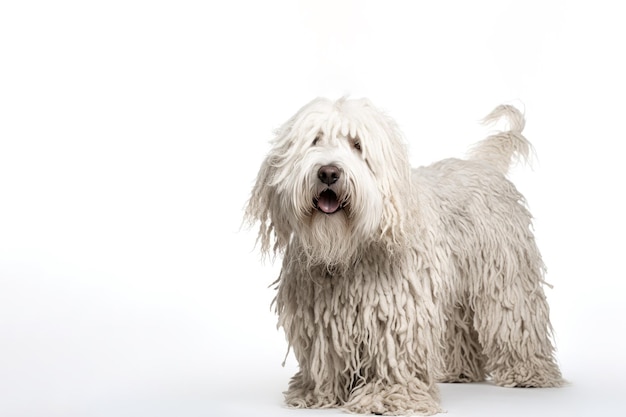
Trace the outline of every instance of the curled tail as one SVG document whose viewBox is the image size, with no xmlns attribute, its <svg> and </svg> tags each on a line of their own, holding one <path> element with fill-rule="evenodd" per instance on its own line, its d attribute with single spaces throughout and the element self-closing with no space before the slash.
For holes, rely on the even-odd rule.
<svg viewBox="0 0 626 417">
<path fill-rule="evenodd" d="M 487 116 L 482 121 L 484 125 L 493 124 L 504 117 L 508 122 L 509 130 L 499 132 L 490 136 L 474 145 L 469 154 L 469 159 L 484 161 L 502 173 L 506 174 L 513 162 L 522 161 L 527 162 L 533 152 L 533 148 L 530 143 L 522 134 L 525 123 L 524 115 L 516 108 L 510 105 L 501 105 L 497 107 Z"/>
</svg>

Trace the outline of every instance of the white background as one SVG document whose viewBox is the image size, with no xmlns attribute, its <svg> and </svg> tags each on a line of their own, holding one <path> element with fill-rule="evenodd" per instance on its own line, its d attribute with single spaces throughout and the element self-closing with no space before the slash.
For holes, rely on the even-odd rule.
<svg viewBox="0 0 626 417">
<path fill-rule="evenodd" d="M 290 1 L 23 1 L 4 1 L 0 6 L 0 416 L 125 416 L 338 415 L 338 411 L 296 411 L 283 408 L 281 393 L 297 365 L 290 355 L 284 368 L 280 367 L 287 347 L 269 308 L 279 264 L 262 263 L 254 246 L 255 230 L 240 230 L 242 210 L 274 129 L 315 96 L 367 96 L 397 120 L 406 135 L 415 165 L 459 155 L 488 132 L 477 122 L 499 103 L 513 103 L 526 110 L 526 134 L 539 155 L 533 169 L 518 167 L 511 176 L 529 201 L 553 290 L 548 290 L 560 364 L 571 386 L 554 390 L 511 390 L 484 384 L 442 386 L 443 405 L 450 416 L 529 415 L 620 415 L 626 411 L 623 401 L 624 351 L 624 166 L 626 74 L 624 8 L 616 1 Z"/>
</svg>

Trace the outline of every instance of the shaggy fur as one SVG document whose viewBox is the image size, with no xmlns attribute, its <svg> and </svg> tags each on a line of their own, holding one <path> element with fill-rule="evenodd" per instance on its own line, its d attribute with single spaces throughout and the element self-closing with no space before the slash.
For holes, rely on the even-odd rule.
<svg viewBox="0 0 626 417">
<path fill-rule="evenodd" d="M 522 196 L 505 177 L 513 158 L 526 159 L 532 148 L 522 134 L 524 117 L 512 106 L 499 106 L 486 119 L 487 123 L 507 118 L 510 129 L 487 138 L 473 148 L 467 160 L 448 159 L 412 171 L 404 143 L 395 123 L 365 100 L 337 100 L 315 99 L 277 130 L 271 151 L 263 163 L 245 213 L 250 224 L 260 223 L 259 240 L 264 253 L 272 251 L 284 255 L 275 302 L 279 321 L 300 365 L 284 396 L 289 406 L 318 408 L 339 407 L 354 413 L 401 414 L 433 414 L 440 411 L 436 382 L 482 381 L 489 376 L 496 384 L 509 387 L 551 387 L 563 384 L 554 356 L 547 303 L 543 290 L 544 267 L 531 230 L 531 218 Z"/>
</svg>

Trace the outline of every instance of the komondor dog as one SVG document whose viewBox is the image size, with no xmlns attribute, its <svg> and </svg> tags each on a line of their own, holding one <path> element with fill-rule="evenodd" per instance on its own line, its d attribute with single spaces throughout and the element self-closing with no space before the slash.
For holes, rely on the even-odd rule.
<svg viewBox="0 0 626 417">
<path fill-rule="evenodd" d="M 437 382 L 483 381 L 489 376 L 495 384 L 508 387 L 553 387 L 563 384 L 554 356 L 548 307 L 543 289 L 544 266 L 531 230 L 531 218 L 522 196 L 505 176 L 512 161 L 527 158 L 532 147 L 521 134 L 525 121 L 518 109 L 505 105 L 497 107 L 485 121 L 508 120 L 509 130 L 490 136 L 473 147 L 466 160 L 449 159 L 411 170 L 406 147 L 395 123 L 365 99 L 332 101 L 316 98 L 277 130 L 271 151 L 262 164 L 245 213 L 250 224 L 260 223 L 259 238 L 263 253 L 274 252 L 283 255 L 282 271 L 277 281 L 276 312 L 300 366 L 285 395 L 288 406 L 314 408 L 340 407 L 350 412 L 391 415 L 439 413 Z"/>
</svg>

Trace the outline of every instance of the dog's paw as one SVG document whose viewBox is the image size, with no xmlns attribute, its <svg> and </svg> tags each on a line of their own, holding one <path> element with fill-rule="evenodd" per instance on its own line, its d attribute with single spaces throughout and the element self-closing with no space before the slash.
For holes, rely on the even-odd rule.
<svg viewBox="0 0 626 417">
<path fill-rule="evenodd" d="M 507 387 L 536 388 L 545 387 L 559 387 L 565 384 L 557 365 L 549 361 L 537 363 L 519 363 L 511 367 L 504 368 L 495 370 L 492 374 L 492 378 L 494 383 L 500 386 Z"/>
<path fill-rule="evenodd" d="M 311 391 L 307 392 L 299 393 L 285 393 L 285 402 L 288 407 L 293 408 L 311 408 L 315 409 L 322 408 L 335 408 L 340 406 L 337 401 L 336 397 L 332 396 L 316 394 Z"/>
<path fill-rule="evenodd" d="M 286 405 L 292 408 L 335 408 L 340 405 L 337 396 L 331 392 L 323 392 L 319 390 L 315 390 L 306 386 L 300 386 L 297 384 L 291 384 L 288 390 L 284 393 Z"/>
<path fill-rule="evenodd" d="M 391 415 L 430 415 L 442 412 L 439 406 L 435 386 L 429 388 L 419 380 L 411 381 L 407 384 L 400 384 L 386 385 L 381 382 L 369 383 L 355 390 L 352 394 L 349 400 L 343 407 L 348 412 L 360 414 Z"/>
</svg>

